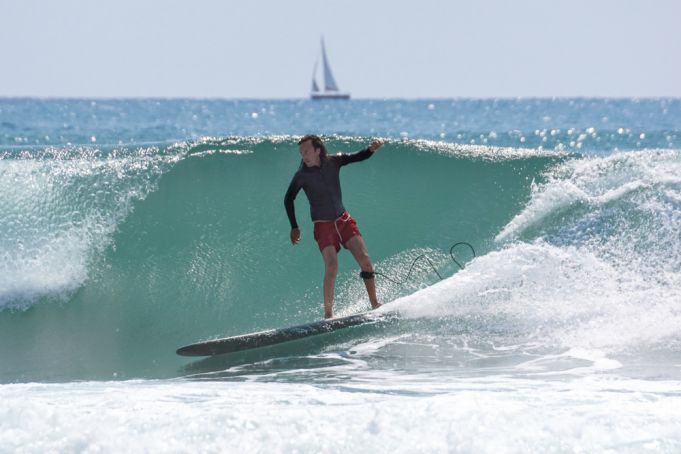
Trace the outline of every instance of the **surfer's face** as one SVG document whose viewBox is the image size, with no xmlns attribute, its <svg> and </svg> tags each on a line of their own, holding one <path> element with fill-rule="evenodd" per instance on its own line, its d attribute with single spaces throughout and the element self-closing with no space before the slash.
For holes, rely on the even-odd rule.
<svg viewBox="0 0 681 454">
<path fill-rule="evenodd" d="M 306 166 L 311 167 L 320 166 L 320 149 L 315 149 L 312 143 L 313 142 L 309 140 L 300 144 L 299 148 L 302 159 Z"/>
</svg>

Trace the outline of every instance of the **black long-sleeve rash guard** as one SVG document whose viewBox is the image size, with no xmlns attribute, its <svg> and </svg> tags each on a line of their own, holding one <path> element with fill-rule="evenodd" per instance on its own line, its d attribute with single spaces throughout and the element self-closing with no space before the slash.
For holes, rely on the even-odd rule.
<svg viewBox="0 0 681 454">
<path fill-rule="evenodd" d="M 309 167 L 302 163 L 300 169 L 295 173 L 284 198 L 284 204 L 292 229 L 298 228 L 294 206 L 294 200 L 302 187 L 306 194 L 310 204 L 311 217 L 313 221 L 324 221 L 337 219 L 345 210 L 342 201 L 342 196 L 339 176 L 340 168 L 345 165 L 364 160 L 372 156 L 373 152 L 367 149 L 351 154 L 340 154 L 321 159 L 320 167 Z"/>
</svg>

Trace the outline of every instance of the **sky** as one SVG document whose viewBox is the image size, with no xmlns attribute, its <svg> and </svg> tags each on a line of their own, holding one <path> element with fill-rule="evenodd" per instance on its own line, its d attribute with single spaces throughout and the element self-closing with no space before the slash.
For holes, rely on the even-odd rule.
<svg viewBox="0 0 681 454">
<path fill-rule="evenodd" d="M 681 1 L 675 0 L 421 0 L 408 2 L 400 0 L 248 0 L 162 0 L 0 0 L 0 96 L 74 97 L 308 98 L 313 66 L 320 52 L 320 35 L 324 35 L 331 65 L 339 87 L 356 98 L 563 97 L 681 97 Z"/>
</svg>

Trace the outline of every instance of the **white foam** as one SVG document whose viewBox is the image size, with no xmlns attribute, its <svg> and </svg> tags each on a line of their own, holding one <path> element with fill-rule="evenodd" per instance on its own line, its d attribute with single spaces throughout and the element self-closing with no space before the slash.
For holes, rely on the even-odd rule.
<svg viewBox="0 0 681 454">
<path fill-rule="evenodd" d="M 676 452 L 681 448 L 679 381 L 646 382 L 595 376 L 564 382 L 511 379 L 500 377 L 446 380 L 434 383 L 422 377 L 402 377 L 393 374 L 373 383 L 347 383 L 339 387 L 281 383 L 191 382 L 76 383 L 60 385 L 0 385 L 0 446 L 9 452 L 256 452 L 524 452 L 633 452 L 637 451 Z"/>
<path fill-rule="evenodd" d="M 607 357 L 604 352 L 597 350 L 591 350 L 572 348 L 562 355 L 574 358 L 587 360 L 592 362 L 595 369 L 602 370 L 610 370 L 622 367 L 622 363 L 616 360 Z"/>
<path fill-rule="evenodd" d="M 496 239 L 501 242 L 517 239 L 524 235 L 530 244 L 508 244 L 505 249 L 477 260 L 464 274 L 447 284 L 467 301 L 477 302 L 482 308 L 492 303 L 500 313 L 534 321 L 538 333 L 565 346 L 614 350 L 656 347 L 673 348 L 681 344 L 681 317 L 677 309 L 681 296 L 681 207 L 676 196 L 681 190 L 681 151 L 671 150 L 621 153 L 599 158 L 593 157 L 565 162 L 552 171 L 546 183 L 534 187 L 528 205 L 505 226 Z M 466 286 L 464 279 L 487 282 L 491 289 L 477 289 L 474 283 Z"/>
<path fill-rule="evenodd" d="M 599 350 L 589 350 L 581 348 L 572 348 L 563 353 L 554 355 L 544 355 L 517 365 L 516 369 L 521 370 L 536 371 L 535 375 L 542 375 L 546 376 L 571 374 L 576 375 L 589 375 L 598 372 L 609 371 L 621 368 L 623 366 L 621 362 L 607 357 L 605 353 Z M 590 364 L 586 366 L 573 367 L 566 370 L 562 368 L 553 368 L 549 365 L 554 362 L 559 361 L 564 358 L 575 359 L 582 360 Z M 549 367 L 544 367 L 547 363 Z"/>
<path fill-rule="evenodd" d="M 545 345 L 598 350 L 609 352 L 681 343 L 681 316 L 676 309 L 681 297 L 681 288 L 650 280 L 635 270 L 625 271 L 618 269 L 587 250 L 574 247 L 556 247 L 540 241 L 534 244 L 516 244 L 478 258 L 471 262 L 466 269 L 439 283 L 394 301 L 390 306 L 404 317 L 421 318 L 453 317 L 477 322 L 476 335 L 483 337 L 500 331 Z"/>
</svg>

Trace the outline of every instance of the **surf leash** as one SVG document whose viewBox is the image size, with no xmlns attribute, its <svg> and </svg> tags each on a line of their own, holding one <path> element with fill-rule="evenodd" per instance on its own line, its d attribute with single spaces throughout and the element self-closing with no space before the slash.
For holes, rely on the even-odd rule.
<svg viewBox="0 0 681 454">
<path fill-rule="evenodd" d="M 382 273 L 375 271 L 374 274 L 381 276 L 398 285 L 404 285 L 408 281 L 417 262 L 424 258 L 441 281 L 444 279 L 435 266 L 431 259 L 426 254 L 422 254 L 414 259 L 408 272 L 405 278 L 400 282 Z M 472 245 L 466 242 L 458 242 L 451 246 L 449 253 L 453 262 L 461 268 L 459 269 L 464 269 L 464 266 L 456 258 L 454 254 L 454 249 L 458 246 L 464 245 L 469 247 L 475 259 L 476 253 Z"/>
</svg>

